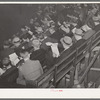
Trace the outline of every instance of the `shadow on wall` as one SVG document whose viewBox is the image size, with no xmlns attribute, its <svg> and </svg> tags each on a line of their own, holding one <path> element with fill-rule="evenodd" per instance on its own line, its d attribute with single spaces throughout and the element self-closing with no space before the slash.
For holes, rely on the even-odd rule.
<svg viewBox="0 0 100 100">
<path fill-rule="evenodd" d="M 20 29 L 22 25 L 28 25 L 29 23 L 29 19 L 32 17 L 34 13 L 37 9 L 37 6 L 39 5 L 21 5 L 23 4 L 18 5 L 12 4 L 14 5 L 0 5 L 0 46 L 4 40 L 9 38 L 13 35 L 11 34 L 16 34 Z"/>
</svg>

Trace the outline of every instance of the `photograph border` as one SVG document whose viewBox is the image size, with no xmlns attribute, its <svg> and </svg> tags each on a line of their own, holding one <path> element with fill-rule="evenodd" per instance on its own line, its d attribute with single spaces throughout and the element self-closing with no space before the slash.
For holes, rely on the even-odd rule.
<svg viewBox="0 0 100 100">
<path fill-rule="evenodd" d="M 97 98 L 99 99 L 100 97 L 100 93 L 99 95 L 100 90 L 98 88 L 97 90 L 91 89 L 85 89 L 87 90 L 81 89 L 66 89 L 68 90 L 64 89 L 36 89 L 38 90 L 34 89 L 35 90 L 29 89 L 0 89 L 0 99 L 3 100 L 30 100 L 28 99 L 36 100 L 36 99 L 39 100 L 45 100 L 43 99 L 50 100 L 78 100 L 76 99 L 83 100 L 97 100 Z M 45 4 L 51 3 L 49 4 L 55 3 L 59 3 L 57 4 L 64 3 L 75 3 L 73 2 L 82 3 L 100 3 L 100 1 L 98 0 L 93 1 L 95 0 L 0 0 L 0 4 L 24 4 L 22 3 L 27 4 L 25 3 L 32 4 L 30 3 L 35 4 L 33 3 L 37 4 L 35 3 L 40 4 L 38 3 Z M 25 94 L 29 93 L 31 94 L 27 96 L 25 96 Z M 59 90 L 62 90 L 62 92 L 59 92 Z M 76 96 L 77 93 L 80 96 Z M 35 94 L 31 92 L 36 92 Z M 41 99 L 37 99 L 38 98 L 43 98 Z M 42 94 L 42 95 L 40 94 L 41 92 Z M 50 93 L 50 95 L 47 94 Z M 7 95 L 7 96 L 5 95 L 6 93 Z M 85 99 L 82 98 L 87 98 Z M 33 99 L 34 97 L 35 99 Z M 59 99 L 60 98 L 62 99 Z M 74 99 L 71 99 L 72 98 Z M 81 98 L 83 99 L 80 99 Z"/>
</svg>

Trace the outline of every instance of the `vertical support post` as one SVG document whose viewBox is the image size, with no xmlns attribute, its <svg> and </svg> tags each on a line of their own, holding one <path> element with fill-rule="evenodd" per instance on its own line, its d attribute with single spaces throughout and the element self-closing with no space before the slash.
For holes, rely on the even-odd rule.
<svg viewBox="0 0 100 100">
<path fill-rule="evenodd" d="M 57 65 L 55 65 L 54 74 L 54 83 L 53 84 L 56 89 L 57 86 L 57 82 L 56 84 L 57 76 Z"/>
<path fill-rule="evenodd" d="M 73 67 L 70 71 L 70 79 L 69 86 L 67 87 L 71 88 L 74 84 L 74 77 L 75 71 L 75 67 Z"/>
<path fill-rule="evenodd" d="M 84 84 L 85 88 L 88 88 L 88 74 L 87 74 L 84 80 Z"/>
<path fill-rule="evenodd" d="M 74 80 L 76 80 L 77 79 L 78 81 L 78 72 L 77 63 L 76 65 L 78 53 L 78 48 L 76 48 L 76 52 L 75 59 L 73 63 L 74 70 L 73 74 L 74 74 L 73 84 L 74 86 Z"/>
<path fill-rule="evenodd" d="M 91 61 L 91 54 L 92 50 L 91 52 L 92 44 L 92 42 L 94 38 L 93 36 L 90 41 L 90 44 L 88 50 L 88 54 L 86 55 L 89 55 L 85 57 L 85 63 L 86 61 L 85 68 L 89 65 L 89 64 Z M 88 72 L 84 80 L 84 84 L 85 88 L 88 88 Z"/>
</svg>

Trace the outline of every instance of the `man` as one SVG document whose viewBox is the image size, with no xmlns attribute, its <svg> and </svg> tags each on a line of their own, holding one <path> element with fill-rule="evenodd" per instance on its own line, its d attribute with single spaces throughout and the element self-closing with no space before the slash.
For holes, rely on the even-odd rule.
<svg viewBox="0 0 100 100">
<path fill-rule="evenodd" d="M 4 41 L 3 45 L 3 49 L 7 49 L 10 48 L 10 44 L 9 41 Z"/>
<path fill-rule="evenodd" d="M 72 39 L 70 37 L 66 36 L 62 38 L 60 39 L 62 40 L 60 40 L 65 50 L 71 47 L 69 46 L 72 46 L 73 42 L 72 44 Z"/>
<path fill-rule="evenodd" d="M 41 50 L 42 48 L 45 52 L 46 64 L 48 68 L 48 69 L 52 67 L 54 64 L 56 59 L 57 58 L 53 57 L 53 52 L 51 47 L 52 45 L 51 46 L 47 44 L 49 43 L 48 42 L 53 44 L 57 43 L 58 44 L 58 48 L 59 52 L 60 52 L 62 48 L 63 48 L 61 44 L 59 44 L 59 42 L 57 40 L 50 37 L 48 37 L 44 39 L 41 43 Z"/>
<path fill-rule="evenodd" d="M 37 60 L 30 60 L 30 55 L 28 51 L 24 49 L 20 50 L 20 56 L 24 59 L 25 63 L 23 65 L 19 66 L 18 70 L 19 68 L 19 76 L 17 80 L 18 85 L 19 84 L 26 85 L 26 81 L 29 80 L 35 81 L 33 80 L 35 80 L 43 74 L 43 70 L 41 65 L 39 61 Z"/>
<path fill-rule="evenodd" d="M 81 39 L 82 39 L 83 35 L 84 35 L 83 31 L 79 28 L 74 28 L 73 31 L 72 31 L 76 40 L 77 41 Z"/>
<path fill-rule="evenodd" d="M 15 48 L 16 48 L 20 46 L 21 45 L 21 41 L 19 37 L 15 36 L 17 37 L 14 37 L 12 41 L 14 49 Z"/>
<path fill-rule="evenodd" d="M 13 66 L 11 61 L 10 60 L 9 56 L 4 56 L 1 61 L 2 65 L 2 68 L 0 68 L 0 73 L 1 77 L 0 80 L 0 84 L 4 84 L 10 82 L 11 83 L 15 83 L 18 76 L 18 71 L 17 67 L 15 67 Z"/>
<path fill-rule="evenodd" d="M 0 69 L 0 75 L 1 75 L 6 72 L 6 70 L 10 69 L 12 67 L 9 57 L 6 57 L 2 58 L 2 62 L 1 60 L 2 64 L 2 69 Z"/>
<path fill-rule="evenodd" d="M 22 42 L 22 40 L 18 37 L 14 37 L 12 41 L 12 42 L 14 46 L 13 45 L 14 51 L 17 55 L 17 56 L 21 56 L 20 55 L 19 53 L 20 49 L 24 48 L 22 49 L 29 49 L 29 52 L 31 50 L 31 46 L 30 42 L 24 41 L 26 42 Z M 26 36 L 26 38 L 27 38 L 27 37 Z"/>
<path fill-rule="evenodd" d="M 32 43 L 32 45 L 34 49 L 31 54 L 30 57 L 31 60 L 39 60 L 42 65 L 44 65 L 45 59 L 45 50 L 44 50 L 40 48 L 40 41 L 36 39 L 37 40 L 33 40 Z"/>
</svg>

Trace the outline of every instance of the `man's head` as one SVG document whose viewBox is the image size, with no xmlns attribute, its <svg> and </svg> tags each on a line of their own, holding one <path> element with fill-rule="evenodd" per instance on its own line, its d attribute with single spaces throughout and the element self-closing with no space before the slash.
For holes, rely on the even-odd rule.
<svg viewBox="0 0 100 100">
<path fill-rule="evenodd" d="M 20 52 L 20 56 L 24 59 L 30 58 L 30 55 L 28 50 L 26 49 L 21 49 Z"/>
<path fill-rule="evenodd" d="M 33 40 L 32 43 L 33 47 L 39 47 L 40 45 L 40 41 L 38 40 Z"/>
<path fill-rule="evenodd" d="M 2 64 L 6 66 L 8 66 L 11 62 L 9 57 L 4 57 L 2 60 Z"/>
<path fill-rule="evenodd" d="M 5 49 L 10 47 L 10 45 L 9 41 L 4 41 L 3 46 L 4 50 Z"/>
<path fill-rule="evenodd" d="M 21 41 L 19 37 L 14 37 L 12 41 L 13 45 L 16 47 L 18 47 L 21 43 Z"/>
<path fill-rule="evenodd" d="M 64 48 L 64 49 L 68 49 L 71 45 L 72 47 L 72 39 L 70 37 L 66 36 L 62 38 L 60 39 L 62 40 L 60 40 Z"/>
</svg>

